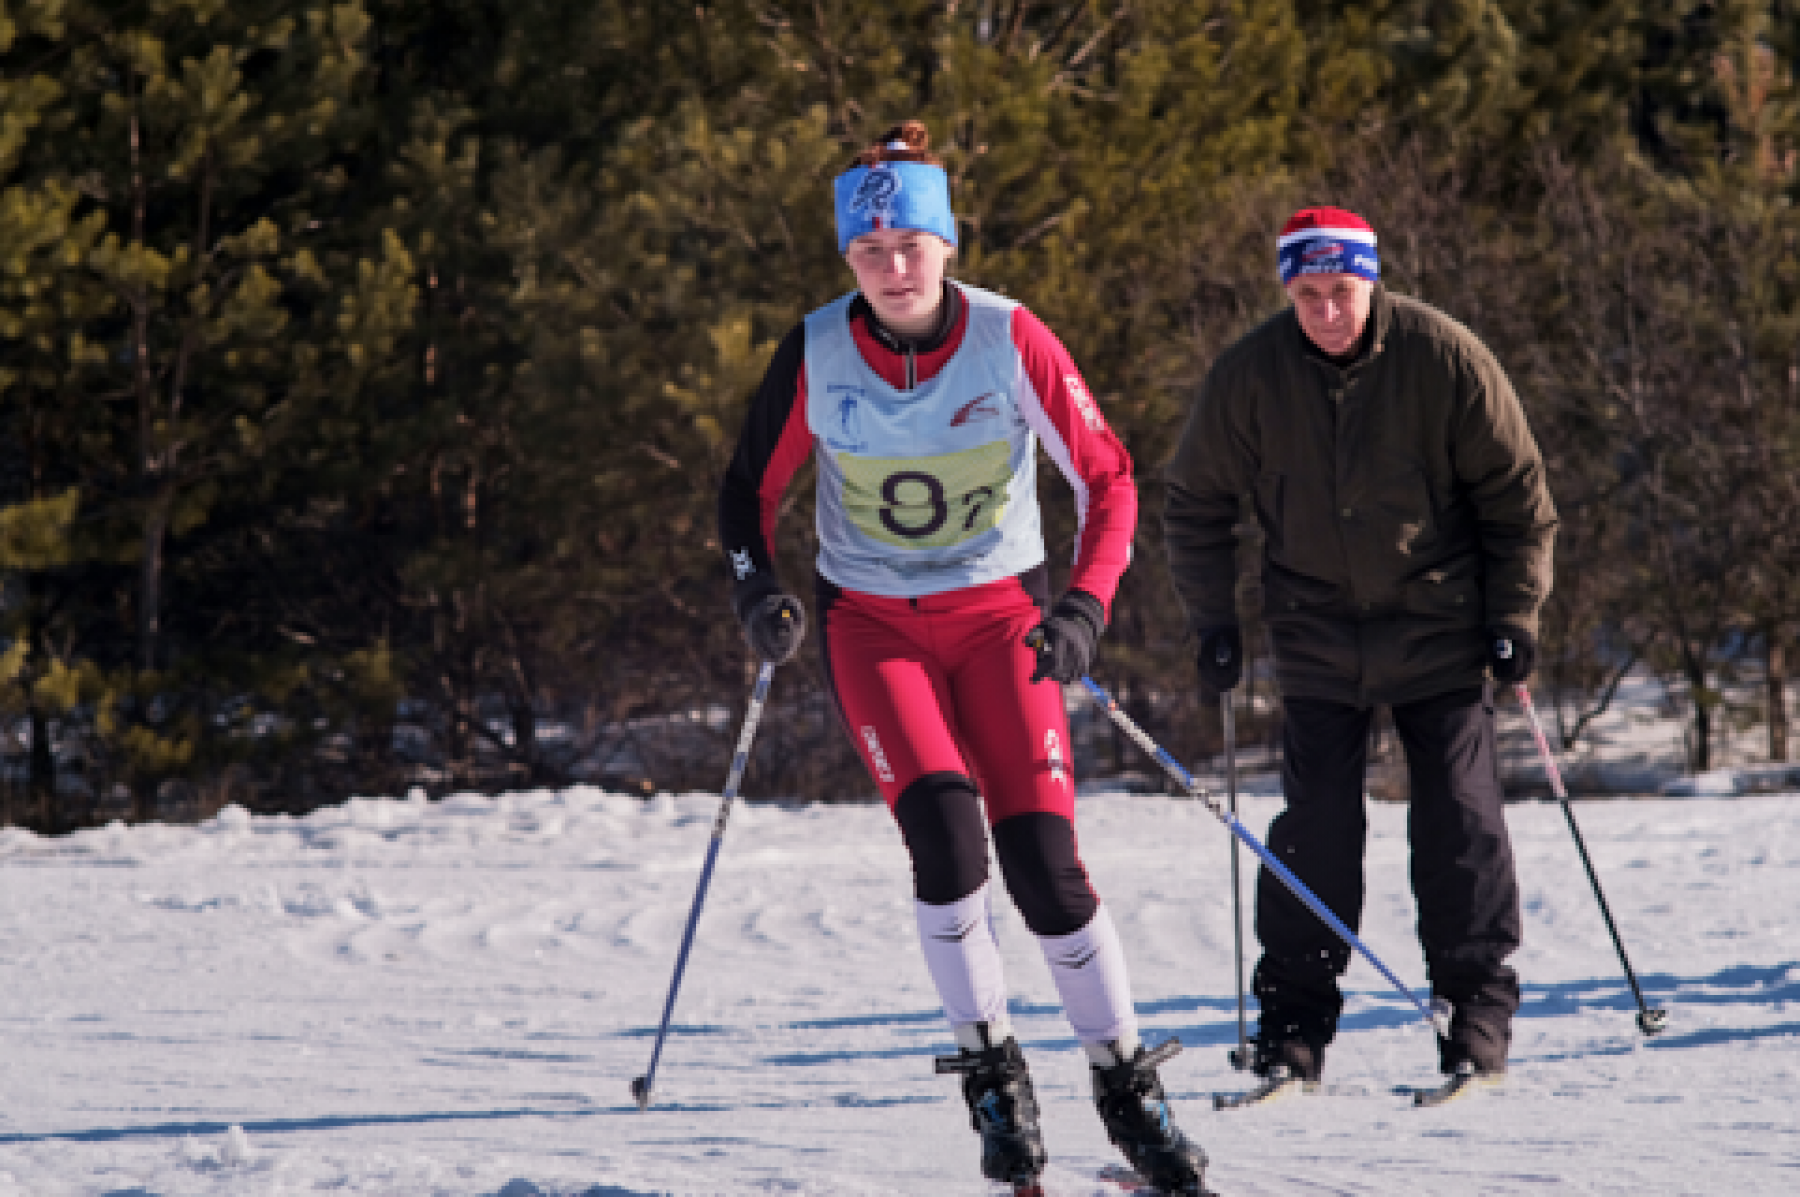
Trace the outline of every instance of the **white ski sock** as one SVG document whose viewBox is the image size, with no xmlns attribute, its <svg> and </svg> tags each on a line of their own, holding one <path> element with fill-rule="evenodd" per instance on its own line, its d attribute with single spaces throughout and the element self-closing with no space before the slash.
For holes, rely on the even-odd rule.
<svg viewBox="0 0 1800 1197">
<path fill-rule="evenodd" d="M 980 1052 L 999 1045 L 1014 1034 L 1010 1022 L 1004 1016 L 996 1022 L 960 1024 L 952 1027 L 958 1047 L 971 1052 Z"/>
<path fill-rule="evenodd" d="M 1004 1026 L 1007 1022 L 1006 998 L 1001 956 L 991 928 L 988 903 L 989 887 L 986 882 L 976 892 L 953 903 L 939 905 L 915 902 L 916 918 L 925 959 L 952 1028 L 984 1023 Z M 1004 1041 L 1005 1034 L 999 1034 L 996 1041 Z"/>
<path fill-rule="evenodd" d="M 1109 1065 L 1134 1053 L 1138 1043 L 1137 1024 L 1123 952 L 1108 911 L 1102 905 L 1087 925 L 1070 935 L 1038 937 L 1070 1025 L 1094 1062 Z"/>
<path fill-rule="evenodd" d="M 1091 1063 L 1099 1068 L 1109 1068 L 1128 1061 L 1135 1055 L 1140 1045 L 1140 1040 L 1134 1031 L 1119 1039 L 1101 1042 L 1084 1042 L 1082 1045 Z"/>
</svg>

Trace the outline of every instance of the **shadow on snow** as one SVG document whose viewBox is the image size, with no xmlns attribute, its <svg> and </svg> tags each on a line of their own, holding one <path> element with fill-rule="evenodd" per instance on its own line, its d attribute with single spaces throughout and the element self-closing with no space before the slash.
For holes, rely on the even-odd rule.
<svg viewBox="0 0 1800 1197">
<path fill-rule="evenodd" d="M 279 1135 L 381 1126 L 494 1121 L 536 1118 L 564 1119 L 627 1115 L 638 1118 L 645 1115 L 634 1102 L 613 1106 L 584 1109 L 517 1108 L 476 1111 L 444 1111 L 403 1114 L 371 1114 L 249 1120 L 165 1122 L 124 1127 L 99 1127 L 80 1130 L 0 1133 L 0 1146 L 45 1143 L 109 1143 L 145 1139 L 226 1135 L 235 1125 L 248 1135 Z M 701 1101 L 685 1103 L 659 1100 L 649 1113 L 712 1113 L 754 1109 L 799 1109 L 830 1105 L 847 1108 L 879 1108 L 939 1102 L 937 1097 L 868 1097 L 852 1093 L 823 1098 L 811 1097 L 789 1101 L 710 1102 Z"/>
<path fill-rule="evenodd" d="M 377 1126 L 486 1121 L 542 1117 L 563 1118 L 588 1115 L 599 1111 L 520 1108 L 478 1111 L 423 1112 L 408 1114 L 333 1115 L 310 1118 L 287 1118 L 250 1120 L 168 1122 L 126 1127 L 92 1128 L 84 1130 L 0 1133 L 0 1145 L 58 1142 L 99 1143 L 169 1137 L 223 1135 L 235 1125 L 248 1134 L 283 1134 Z"/>
<path fill-rule="evenodd" d="M 1765 965 L 1735 965 L 1706 976 L 1684 978 L 1664 972 L 1639 975 L 1647 1005 L 1693 1009 L 1709 1006 L 1770 1006 L 1800 999 L 1800 962 Z M 1140 1016 L 1159 1025 L 1145 1028 L 1149 1039 L 1175 1033 L 1190 1047 L 1236 1045 L 1236 996 L 1229 993 L 1163 998 L 1135 1003 Z M 1588 978 L 1567 982 L 1525 985 L 1519 1019 L 1555 1018 L 1586 1011 L 1636 1012 L 1637 1004 L 1622 973 L 1617 978 Z M 1345 996 L 1381 1004 L 1345 1014 L 1339 1028 L 1346 1032 L 1404 1028 L 1422 1023 L 1420 1014 L 1390 989 L 1349 990 Z M 1662 1051 L 1796 1034 L 1796 1024 L 1708 1028 L 1683 1033 L 1677 1011 L 1671 1029 L 1648 1041 Z M 942 1025 L 941 1011 L 929 1009 L 781 1023 L 787 1029 L 821 1030 Z M 793 1053 L 764 1057 L 766 1063 L 804 1067 L 858 1059 L 889 1059 L 910 1056 L 918 1049 L 886 1047 L 880 1049 Z M 1060 1005 L 1013 1000 L 1008 1006 L 1014 1019 L 1061 1017 Z M 1040 1050 L 1075 1050 L 1077 1041 L 1067 1036 L 1029 1036 L 1019 1027 L 1022 1045 Z M 1599 1044 L 1586 1054 L 1611 1054 L 1623 1049 Z M 1253 1023 L 1257 1008 L 1251 1000 L 1248 1013 Z M 1640 1037 L 1628 1023 L 1631 1044 Z"/>
</svg>

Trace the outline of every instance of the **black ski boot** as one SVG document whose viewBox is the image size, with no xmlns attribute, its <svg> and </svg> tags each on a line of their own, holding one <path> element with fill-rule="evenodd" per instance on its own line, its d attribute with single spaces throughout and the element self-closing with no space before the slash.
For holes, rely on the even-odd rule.
<svg viewBox="0 0 1800 1197">
<path fill-rule="evenodd" d="M 1264 1031 L 1250 1037 L 1250 1069 L 1255 1075 L 1269 1079 L 1293 1079 L 1315 1085 L 1321 1081 L 1325 1044 L 1316 1038 L 1291 1037 L 1267 1038 Z"/>
<path fill-rule="evenodd" d="M 958 1055 L 936 1058 L 936 1072 L 961 1074 L 964 1097 L 970 1109 L 972 1126 L 981 1136 L 981 1171 L 986 1178 L 1022 1185 L 1036 1180 L 1048 1162 L 1039 1127 L 1039 1112 L 1024 1056 L 1015 1038 L 1008 1036 L 1002 1043 L 977 1051 L 962 1049 Z M 988 1039 L 984 1025 L 981 1037 Z"/>
<path fill-rule="evenodd" d="M 1125 1155 L 1135 1170 L 1161 1192 L 1182 1197 L 1216 1197 L 1202 1183 L 1207 1156 L 1173 1124 L 1166 1096 L 1155 1068 L 1182 1049 L 1178 1040 L 1169 1039 L 1150 1052 L 1140 1044 L 1131 1058 L 1110 1067 L 1092 1066 L 1095 1103 L 1111 1140 Z"/>
<path fill-rule="evenodd" d="M 1257 1030 L 1251 1038 L 1250 1068 L 1256 1075 L 1271 1079 L 1282 1068 L 1287 1076 L 1316 1085 L 1321 1079 L 1326 1048 L 1334 1037 L 1341 998 L 1336 988 L 1335 975 L 1328 973 L 1305 986 L 1296 983 L 1279 986 L 1269 983 L 1267 962 L 1259 964 L 1254 983 L 1261 1007 Z M 1298 991 L 1303 1003 L 1284 1002 L 1284 991 Z"/>
</svg>

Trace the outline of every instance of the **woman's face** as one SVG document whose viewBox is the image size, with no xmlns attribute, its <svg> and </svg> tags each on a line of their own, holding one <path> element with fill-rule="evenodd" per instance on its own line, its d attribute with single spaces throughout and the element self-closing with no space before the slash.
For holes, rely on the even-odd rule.
<svg viewBox="0 0 1800 1197">
<path fill-rule="evenodd" d="M 946 241 L 934 234 L 904 229 L 885 229 L 869 232 L 853 240 L 845 256 L 857 279 L 858 287 L 884 325 L 894 332 L 909 336 L 926 333 L 934 326 L 942 296 L 942 284 L 945 266 L 953 251 Z"/>
</svg>

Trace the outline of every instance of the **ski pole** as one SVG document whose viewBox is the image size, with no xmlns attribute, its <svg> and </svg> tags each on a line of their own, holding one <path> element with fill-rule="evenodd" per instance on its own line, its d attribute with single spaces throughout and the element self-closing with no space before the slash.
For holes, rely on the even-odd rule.
<svg viewBox="0 0 1800 1197">
<path fill-rule="evenodd" d="M 1553 791 L 1561 806 L 1614 947 L 1639 1008 L 1637 1024 L 1645 1036 L 1652 1036 L 1665 1029 L 1668 1016 L 1666 1009 L 1649 1007 L 1630 964 L 1574 815 L 1564 783 L 1527 687 L 1524 683 L 1517 683 L 1513 689 L 1526 715 Z"/>
<path fill-rule="evenodd" d="M 682 940 L 647 1072 L 632 1081 L 631 1092 L 641 1111 L 651 1104 L 653 1082 L 706 893 L 722 843 L 730 810 L 747 765 L 749 749 L 763 710 L 775 665 L 766 660 L 761 663 L 714 824 L 711 838 Z"/>
<path fill-rule="evenodd" d="M 1251 849 L 1292 894 L 1305 905 L 1348 945 L 1357 951 L 1415 1006 L 1440 1038 L 1448 1039 L 1448 1030 L 1441 1016 L 1408 989 L 1328 907 L 1224 807 L 1213 794 L 1200 785 L 1183 767 L 1122 711 L 1114 699 L 1090 678 L 1082 677 L 1082 683 L 1120 729 L 1160 764 L 1195 799 L 1199 801 L 1244 844 Z"/>
<path fill-rule="evenodd" d="M 1230 874 L 1234 928 L 1234 956 L 1237 1004 L 1238 1048 L 1228 1056 L 1233 1068 L 1241 1070 L 1251 1067 L 1247 1033 L 1246 996 L 1239 840 L 1235 836 L 1231 839 Z M 1220 693 L 1223 742 L 1226 766 L 1227 793 L 1230 813 L 1236 819 L 1238 812 L 1235 715 L 1230 691 Z"/>
</svg>

